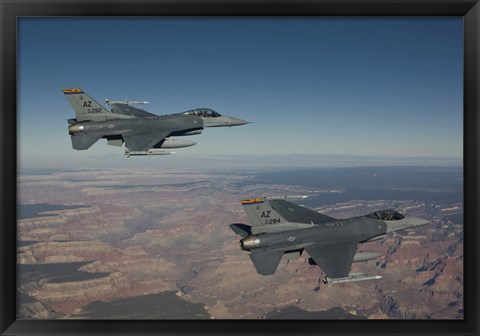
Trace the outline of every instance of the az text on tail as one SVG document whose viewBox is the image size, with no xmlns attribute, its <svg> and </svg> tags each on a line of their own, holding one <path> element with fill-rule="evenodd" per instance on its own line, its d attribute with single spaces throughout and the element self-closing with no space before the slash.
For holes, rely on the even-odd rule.
<svg viewBox="0 0 480 336">
<path fill-rule="evenodd" d="M 276 202 L 273 200 L 270 201 L 267 197 L 257 197 L 255 198 L 251 198 L 240 200 L 243 207 L 252 226 L 252 233 L 255 234 L 265 232 L 273 232 L 286 230 L 290 230 L 295 228 L 308 227 L 313 225 L 309 223 L 301 224 L 303 223 L 293 223 L 287 220 L 280 212 L 285 212 L 283 208 L 275 209 L 271 202 Z"/>
<path fill-rule="evenodd" d="M 78 122 L 91 120 L 96 121 L 102 121 L 110 119 L 126 118 L 130 117 L 124 115 L 113 113 L 106 109 L 81 89 L 79 88 L 68 88 L 62 90 L 72 107 L 76 114 L 76 120 Z"/>
</svg>

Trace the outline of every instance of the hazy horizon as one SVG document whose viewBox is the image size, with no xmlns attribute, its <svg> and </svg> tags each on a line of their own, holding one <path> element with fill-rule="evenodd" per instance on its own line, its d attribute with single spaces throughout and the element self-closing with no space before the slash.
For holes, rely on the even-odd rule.
<svg viewBox="0 0 480 336">
<path fill-rule="evenodd" d="M 221 170 L 262 169 L 262 170 L 315 168 L 330 167 L 328 168 L 384 166 L 404 166 L 459 167 L 463 166 L 463 157 L 400 157 L 353 155 L 331 155 L 313 154 L 309 155 L 295 154 L 273 155 L 251 155 L 245 154 L 235 155 L 210 155 L 206 156 L 196 155 L 183 156 L 179 155 L 160 157 L 156 156 L 144 157 L 125 158 L 116 154 L 102 155 L 103 160 L 99 160 L 96 156 L 89 157 L 85 159 L 71 159 L 67 161 L 61 159 L 53 160 L 46 158 L 42 160 L 28 160 L 28 158 L 18 162 L 18 172 L 22 175 L 22 171 L 32 169 L 70 169 L 120 168 L 131 169 L 158 169 L 201 170 L 210 169 Z"/>
</svg>

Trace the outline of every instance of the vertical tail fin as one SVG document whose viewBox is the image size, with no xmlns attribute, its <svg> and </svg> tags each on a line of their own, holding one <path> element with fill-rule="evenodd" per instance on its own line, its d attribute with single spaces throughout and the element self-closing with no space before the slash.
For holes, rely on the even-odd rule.
<svg viewBox="0 0 480 336">
<path fill-rule="evenodd" d="M 240 200 L 252 226 L 252 233 L 255 234 L 263 232 L 273 232 L 296 229 L 312 227 L 316 219 L 313 215 L 322 219 L 327 218 L 329 222 L 334 219 L 307 209 L 286 201 L 284 199 L 280 200 L 278 198 L 264 197 L 260 197 Z"/>
<path fill-rule="evenodd" d="M 280 215 L 276 210 L 272 208 L 268 201 L 264 198 L 252 198 L 240 200 L 242 205 L 252 226 L 252 232 L 268 231 L 267 226 L 276 226 L 288 223 L 283 216 Z"/>
<path fill-rule="evenodd" d="M 106 109 L 87 94 L 83 90 L 79 88 L 68 88 L 62 90 L 72 107 L 76 114 L 77 121 L 95 120 L 99 121 L 109 119 L 107 118 L 113 114 Z"/>
</svg>

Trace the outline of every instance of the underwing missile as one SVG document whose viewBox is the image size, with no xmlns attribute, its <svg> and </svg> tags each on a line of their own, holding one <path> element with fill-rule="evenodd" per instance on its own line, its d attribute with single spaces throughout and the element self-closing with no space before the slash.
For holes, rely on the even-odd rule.
<svg viewBox="0 0 480 336">
<path fill-rule="evenodd" d="M 124 154 L 127 158 L 131 156 L 146 156 L 165 155 L 174 155 L 175 153 L 176 152 L 171 152 L 158 149 L 150 149 L 146 151 L 130 151 L 126 150 Z"/>
</svg>

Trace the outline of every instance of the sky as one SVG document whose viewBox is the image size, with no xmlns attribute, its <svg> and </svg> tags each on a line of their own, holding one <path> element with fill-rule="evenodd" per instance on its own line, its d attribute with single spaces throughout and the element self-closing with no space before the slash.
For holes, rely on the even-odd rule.
<svg viewBox="0 0 480 336">
<path fill-rule="evenodd" d="M 461 158 L 463 153 L 463 23 L 460 17 L 397 18 L 247 17 L 217 18 L 213 17 L 161 17 L 157 18 L 19 18 L 18 23 L 18 108 L 17 115 L 19 164 L 93 159 L 101 161 L 123 156 L 123 148 L 108 146 L 103 138 L 87 151 L 72 150 L 66 119 L 74 117 L 74 113 L 60 89 L 78 86 L 102 104 L 106 98 L 114 100 L 145 100 L 151 103 L 140 107 L 156 114 L 169 114 L 200 107 L 209 107 L 220 113 L 253 122 L 239 127 L 205 129 L 203 134 L 185 138 L 197 142 L 196 146 L 174 150 L 181 156 L 289 155 L 294 154 Z"/>
</svg>

